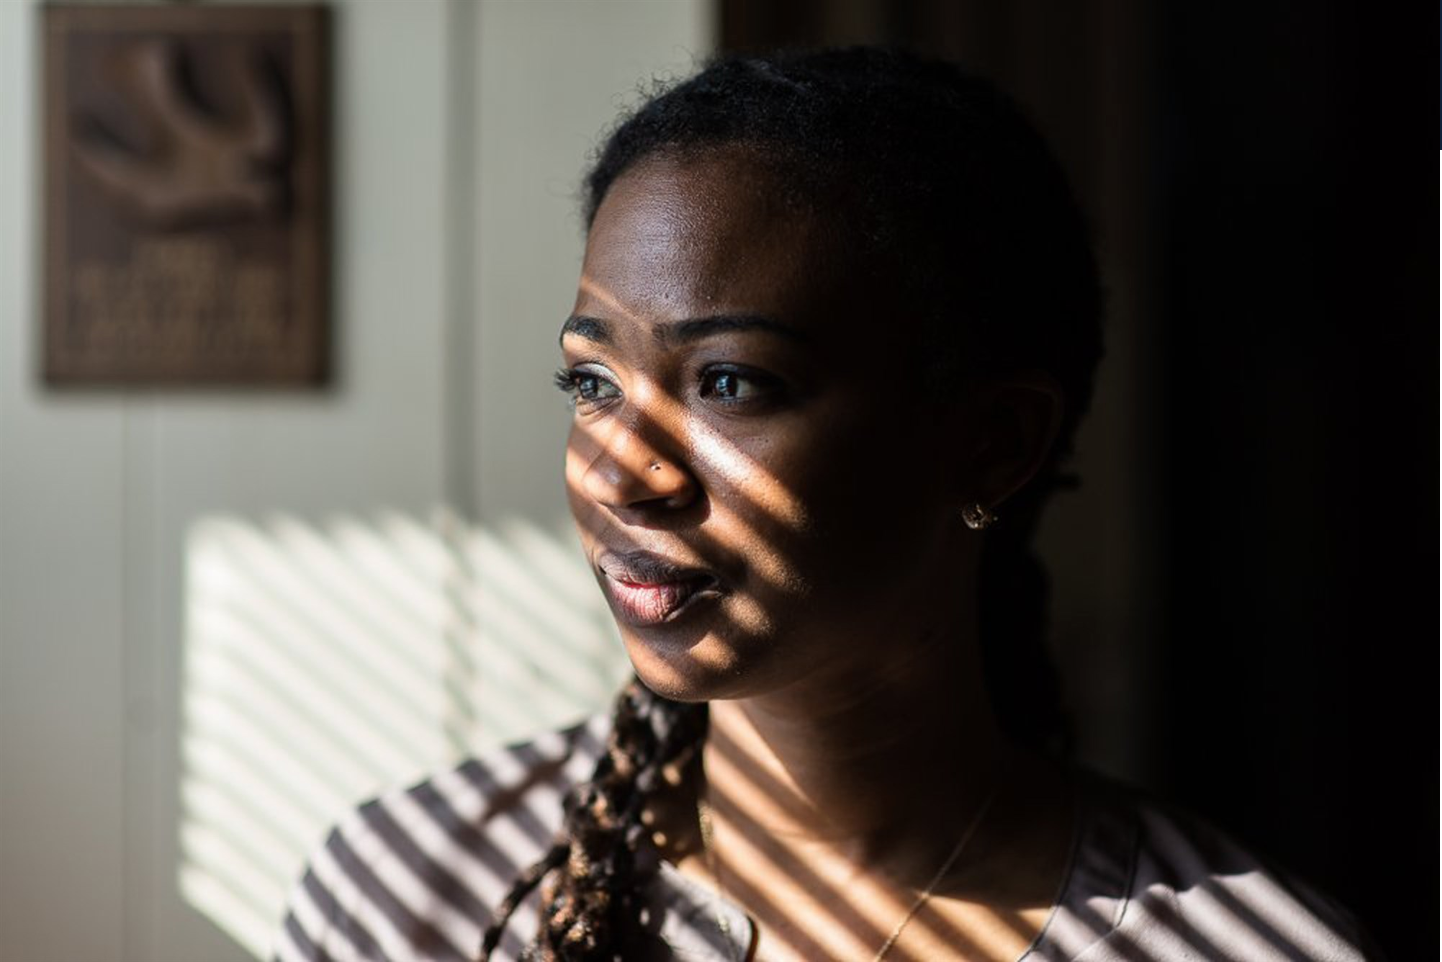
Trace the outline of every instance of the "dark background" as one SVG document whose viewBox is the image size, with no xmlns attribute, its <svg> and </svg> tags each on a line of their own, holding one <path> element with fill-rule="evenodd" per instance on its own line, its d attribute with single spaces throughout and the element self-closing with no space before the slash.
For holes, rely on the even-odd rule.
<svg viewBox="0 0 1442 962">
<path fill-rule="evenodd" d="M 1133 717 L 1111 754 L 1134 759 L 1129 773 L 1146 787 L 1201 813 L 1350 906 L 1393 960 L 1438 959 L 1437 585 L 1438 483 L 1437 11 L 1358 2 L 1042 2 L 1038 0 L 722 0 L 722 47 L 727 50 L 885 41 L 957 60 L 1016 94 L 1054 144 L 1101 238 L 1116 334 L 1134 392 L 1135 455 L 1125 469 L 1143 480 L 1126 520 L 1145 582 L 1132 603 L 1148 611 L 1144 671 L 1128 680 Z"/>
</svg>

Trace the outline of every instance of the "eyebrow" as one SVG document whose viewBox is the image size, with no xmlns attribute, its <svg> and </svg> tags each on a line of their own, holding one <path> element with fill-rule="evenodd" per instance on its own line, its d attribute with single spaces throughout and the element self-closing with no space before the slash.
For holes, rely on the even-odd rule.
<svg viewBox="0 0 1442 962">
<path fill-rule="evenodd" d="M 596 343 L 607 344 L 613 343 L 609 328 L 605 322 L 591 317 L 572 315 L 566 319 L 561 328 L 560 335 L 557 341 L 563 341 L 568 333 Z"/>
<path fill-rule="evenodd" d="M 751 331 L 763 331 L 803 344 L 810 343 L 810 338 L 797 328 L 771 318 L 757 315 L 713 315 L 653 326 L 653 334 L 658 342 L 690 343 L 724 333 Z M 563 323 L 560 335 L 561 339 L 570 334 L 601 344 L 613 344 L 612 333 L 607 322 L 593 317 L 573 315 Z"/>
</svg>

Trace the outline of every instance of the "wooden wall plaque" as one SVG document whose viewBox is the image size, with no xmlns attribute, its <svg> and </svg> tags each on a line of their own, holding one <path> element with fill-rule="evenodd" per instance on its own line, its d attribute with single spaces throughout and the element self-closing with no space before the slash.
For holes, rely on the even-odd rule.
<svg viewBox="0 0 1442 962">
<path fill-rule="evenodd" d="M 52 384 L 320 384 L 327 376 L 329 276 L 328 14 L 321 6 L 57 6 L 44 6 L 45 247 L 44 375 Z"/>
</svg>

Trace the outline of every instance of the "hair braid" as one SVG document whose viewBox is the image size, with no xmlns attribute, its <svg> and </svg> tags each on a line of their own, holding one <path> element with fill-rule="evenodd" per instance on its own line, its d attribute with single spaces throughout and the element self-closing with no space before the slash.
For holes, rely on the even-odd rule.
<svg viewBox="0 0 1442 962">
<path fill-rule="evenodd" d="M 490 957 L 511 914 L 545 876 L 538 938 L 527 954 L 551 962 L 576 962 L 619 959 L 638 925 L 639 908 L 634 880 L 637 850 L 644 836 L 639 814 L 647 801 L 667 786 L 661 772 L 699 746 L 706 730 L 706 704 L 683 704 L 659 697 L 634 677 L 617 698 L 606 748 L 589 780 L 574 787 L 566 796 L 564 820 L 556 841 L 545 857 L 522 876 L 500 907 L 482 942 L 482 959 Z"/>
<path fill-rule="evenodd" d="M 1036 479 L 1002 506 L 1003 520 L 985 533 L 978 576 L 978 614 L 985 687 L 1000 728 L 1017 742 L 1065 756 L 1072 748 L 1072 730 L 1064 709 L 1061 684 L 1047 645 L 1050 585 L 1047 570 L 1035 550 L 1032 537 L 1046 503 L 1052 492 L 1076 486 L 1075 478 L 1052 471 Z"/>
<path fill-rule="evenodd" d="M 564 841 L 556 841 L 541 859 L 520 875 L 496 910 L 494 922 L 487 928 L 483 936 L 481 951 L 481 960 L 488 960 L 499 943 L 508 920 L 523 901 L 547 873 L 564 862 L 570 846 Z"/>
</svg>

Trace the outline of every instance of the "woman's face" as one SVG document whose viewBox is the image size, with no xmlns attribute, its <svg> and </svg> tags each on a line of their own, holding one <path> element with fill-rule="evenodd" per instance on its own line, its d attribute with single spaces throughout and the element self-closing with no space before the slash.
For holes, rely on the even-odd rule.
<svg viewBox="0 0 1442 962">
<path fill-rule="evenodd" d="M 777 181 L 739 147 L 682 158 L 656 155 L 632 167 L 611 186 L 590 231 L 575 309 L 562 330 L 564 366 L 557 379 L 576 401 L 566 456 L 566 485 L 585 552 L 603 588 L 639 677 L 663 696 L 693 700 L 763 694 L 837 673 L 884 673 L 888 658 L 939 629 L 971 562 L 957 516 L 965 483 L 954 474 L 951 450 L 966 443 L 964 429 L 924 399 L 915 377 L 911 324 L 900 306 L 875 292 L 867 271 L 846 249 L 843 218 L 803 213 L 781 202 Z"/>
</svg>

